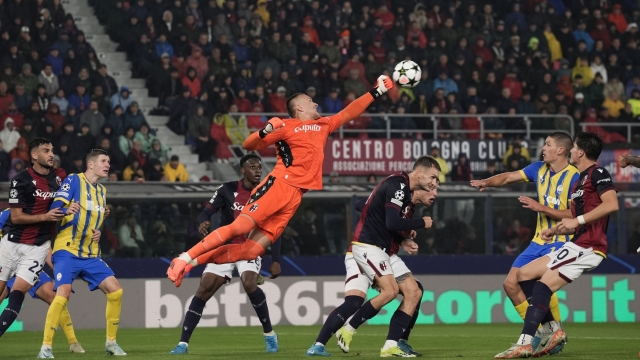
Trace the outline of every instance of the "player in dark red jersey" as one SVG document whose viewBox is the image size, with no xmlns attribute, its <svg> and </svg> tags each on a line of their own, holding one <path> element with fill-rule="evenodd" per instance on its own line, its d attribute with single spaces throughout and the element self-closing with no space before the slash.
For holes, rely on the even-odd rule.
<svg viewBox="0 0 640 360">
<path fill-rule="evenodd" d="M 38 280 L 50 249 L 50 242 L 55 236 L 55 223 L 66 215 L 60 210 L 49 210 L 54 197 L 65 175 L 63 170 L 53 168 L 53 146 L 49 140 L 42 138 L 35 138 L 29 145 L 29 151 L 32 161 L 32 167 L 23 170 L 11 180 L 9 196 L 10 216 L 3 228 L 3 236 L 0 242 L 0 294 L 4 291 L 7 281 L 15 274 L 16 278 L 8 298 L 8 304 L 0 316 L 0 336 L 2 336 L 15 320 L 20 312 L 25 295 Z M 67 215 L 75 214 L 79 209 L 79 205 L 75 204 L 67 211 Z"/>
<path fill-rule="evenodd" d="M 411 174 L 402 173 L 389 176 L 376 187 L 367 200 L 362 211 L 362 216 L 357 226 L 352 244 L 352 254 L 357 264 L 371 282 L 375 281 L 380 289 L 380 294 L 365 303 L 356 313 L 363 322 L 374 317 L 383 306 L 395 299 L 399 291 L 391 263 L 390 253 L 396 232 L 406 232 L 430 226 L 430 218 L 410 219 L 404 219 L 403 210 L 411 201 L 413 190 L 422 189 L 429 191 L 437 187 L 440 167 L 436 160 L 428 156 L 422 156 L 415 161 Z M 409 328 L 415 308 L 397 310 L 392 317 L 388 336 L 384 346 L 381 350 L 381 356 L 385 357 L 396 356 L 411 356 L 399 348 L 398 343 L 405 329 Z M 410 252 L 416 249 L 406 248 Z"/>
<path fill-rule="evenodd" d="M 344 302 L 333 311 L 328 317 L 319 333 L 315 343 L 307 350 L 306 355 L 311 356 L 331 356 L 324 348 L 332 334 L 336 333 L 338 340 L 338 345 L 344 353 L 349 353 L 349 344 L 356 328 L 363 323 L 359 319 L 353 318 L 357 323 L 354 329 L 352 324 L 352 329 L 340 329 L 345 323 L 364 303 L 368 289 L 371 285 L 370 281 L 360 270 L 353 257 L 351 245 L 349 247 L 345 259 L 346 276 L 345 281 Z M 403 296 L 403 301 L 400 307 L 415 308 L 411 323 L 398 342 L 398 346 L 407 354 L 420 356 L 421 354 L 413 350 L 408 343 L 408 338 L 419 314 L 419 307 L 423 292 L 423 287 L 414 277 L 404 262 L 397 254 L 402 243 L 406 241 L 410 251 L 415 250 L 412 243 L 416 235 L 414 230 L 408 234 L 403 232 L 394 234 L 390 256 L 390 263 L 398 284 L 399 291 Z M 411 219 L 413 215 L 416 204 L 420 203 L 426 206 L 432 205 L 437 195 L 437 188 L 429 192 L 418 190 L 413 191 L 411 202 L 402 211 L 404 218 Z M 360 213 L 364 209 L 366 199 L 358 202 L 355 207 Z M 432 221 L 425 219 L 427 227 L 432 226 Z M 417 247 L 415 247 L 416 252 L 409 255 L 417 253 Z"/>
<path fill-rule="evenodd" d="M 188 354 L 188 342 L 199 321 L 206 302 L 211 298 L 220 287 L 231 280 L 234 269 L 238 271 L 244 288 L 262 324 L 266 344 L 268 352 L 276 352 L 278 348 L 277 337 L 272 328 L 269 315 L 265 294 L 257 285 L 257 281 L 261 266 L 261 256 L 249 261 L 243 260 L 228 264 L 219 264 L 209 263 L 211 253 L 205 253 L 194 260 L 185 271 L 189 272 L 192 267 L 199 264 L 207 264 L 201 279 L 200 285 L 190 304 L 184 320 L 180 342 L 170 354 Z M 244 176 L 241 180 L 224 183 L 215 193 L 198 218 L 200 223 L 199 232 L 205 236 L 209 234 L 210 219 L 213 214 L 220 211 L 220 226 L 228 225 L 239 216 L 250 197 L 252 190 L 261 182 L 262 166 L 260 157 L 254 154 L 244 155 L 240 161 L 241 171 Z M 280 273 L 280 241 L 276 241 L 272 246 L 273 261 L 270 268 L 271 278 L 276 278 Z M 230 239 L 229 243 L 240 244 L 246 242 L 247 234 Z M 178 287 L 181 282 L 175 282 Z"/>
<path fill-rule="evenodd" d="M 602 260 L 606 258 L 607 248 L 606 230 L 610 215 L 618 210 L 618 201 L 615 188 L 612 183 L 612 178 L 606 169 L 597 166 L 596 162 L 603 148 L 603 141 L 596 133 L 583 132 L 576 135 L 570 155 L 570 161 L 580 172 L 580 177 L 571 191 L 572 205 L 571 209 L 573 218 L 565 218 L 557 226 L 543 231 L 540 237 L 549 242 L 554 236 L 574 234 L 573 238 L 559 249 L 522 267 L 518 273 L 518 280 L 526 296 L 530 299 L 523 330 L 516 344 L 494 357 L 505 359 L 531 357 L 536 357 L 548 354 L 557 346 L 566 341 L 566 333 L 560 328 L 545 332 L 539 337 L 533 337 L 540 324 L 544 325 L 554 320 L 549 310 L 550 297 L 555 292 L 578 278 L 583 272 L 591 270 L 599 265 Z"/>
</svg>

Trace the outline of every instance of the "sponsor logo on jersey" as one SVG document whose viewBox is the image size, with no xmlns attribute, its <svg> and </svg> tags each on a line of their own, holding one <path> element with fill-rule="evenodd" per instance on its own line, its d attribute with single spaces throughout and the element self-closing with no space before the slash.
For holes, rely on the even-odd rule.
<svg viewBox="0 0 640 360">
<path fill-rule="evenodd" d="M 34 192 L 33 196 L 42 198 L 45 200 L 49 198 L 53 199 L 56 196 L 57 192 L 46 192 L 39 190 L 41 189 L 36 189 L 35 194 Z"/>
<path fill-rule="evenodd" d="M 252 205 L 249 211 L 250 212 L 254 212 L 256 211 L 258 207 L 258 203 L 256 203 Z"/>
<path fill-rule="evenodd" d="M 546 195 L 544 197 L 548 204 L 553 205 L 560 205 L 561 202 L 560 199 Z"/>
<path fill-rule="evenodd" d="M 588 175 L 586 175 L 583 179 L 581 183 L 581 185 L 584 185 L 586 182 L 588 178 Z"/>
<path fill-rule="evenodd" d="M 598 179 L 597 184 L 606 182 L 610 182 L 611 180 L 611 178 L 607 178 L 603 179 L 599 180 Z"/>
<path fill-rule="evenodd" d="M 308 131 L 312 131 L 317 132 L 321 131 L 321 126 L 316 124 L 312 124 L 314 125 L 304 125 L 294 128 L 294 132 L 297 133 L 301 131 L 304 131 L 305 133 Z"/>
<path fill-rule="evenodd" d="M 572 197 L 572 200 L 576 198 L 580 197 L 584 194 L 584 190 L 581 189 L 576 192 L 572 194 L 571 199 Z"/>
<path fill-rule="evenodd" d="M 236 211 L 242 211 L 244 209 L 244 205 L 241 204 L 237 202 L 234 202 L 231 208 L 231 210 Z M 256 207 L 257 209 L 257 205 L 256 203 Z"/>
</svg>

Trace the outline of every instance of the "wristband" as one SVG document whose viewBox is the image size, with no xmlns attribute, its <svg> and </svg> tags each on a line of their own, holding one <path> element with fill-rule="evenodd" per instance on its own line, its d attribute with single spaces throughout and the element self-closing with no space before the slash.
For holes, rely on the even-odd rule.
<svg viewBox="0 0 640 360">
<path fill-rule="evenodd" d="M 380 94 L 377 90 L 377 88 L 375 88 L 368 92 L 373 96 L 374 100 L 381 96 L 383 94 Z"/>
<path fill-rule="evenodd" d="M 265 138 L 268 134 L 265 129 L 263 129 L 258 132 L 260 138 Z"/>
<path fill-rule="evenodd" d="M 583 215 L 581 215 L 577 217 L 578 221 L 580 225 L 585 225 L 586 223 L 586 222 Z"/>
</svg>

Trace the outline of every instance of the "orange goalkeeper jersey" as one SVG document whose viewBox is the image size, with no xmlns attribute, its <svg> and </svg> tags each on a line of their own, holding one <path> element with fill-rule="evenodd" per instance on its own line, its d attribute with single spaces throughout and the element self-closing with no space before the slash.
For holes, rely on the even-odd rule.
<svg viewBox="0 0 640 360">
<path fill-rule="evenodd" d="M 297 119 L 284 119 L 284 126 L 261 139 L 257 132 L 251 134 L 244 142 L 245 149 L 252 151 L 275 144 L 278 159 L 275 167 L 270 174 L 292 186 L 303 189 L 316 190 L 322 189 L 322 166 L 324 158 L 324 147 L 330 134 L 346 123 L 360 116 L 374 99 L 370 94 L 366 93 L 337 114 L 329 117 L 321 117 L 315 120 L 302 121 Z"/>
</svg>

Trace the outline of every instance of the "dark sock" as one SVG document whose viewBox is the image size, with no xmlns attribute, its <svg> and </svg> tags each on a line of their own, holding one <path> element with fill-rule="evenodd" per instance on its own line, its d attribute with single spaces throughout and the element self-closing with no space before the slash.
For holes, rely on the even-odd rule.
<svg viewBox="0 0 640 360">
<path fill-rule="evenodd" d="M 412 316 L 398 309 L 394 313 L 391 318 L 389 330 L 387 340 L 391 340 L 396 341 L 400 340 L 404 332 L 408 329 L 412 319 Z"/>
<path fill-rule="evenodd" d="M 252 304 L 257 315 L 262 324 L 264 333 L 268 333 L 273 330 L 271 325 L 269 313 L 265 294 L 258 286 L 255 291 L 248 295 L 249 299 Z"/>
<path fill-rule="evenodd" d="M 350 321 L 349 320 L 349 325 L 356 329 L 366 321 L 374 317 L 378 314 L 379 310 L 377 310 L 372 306 L 370 301 L 366 301 L 354 315 Z"/>
<path fill-rule="evenodd" d="M 201 319 L 203 310 L 205 306 L 206 302 L 198 297 L 194 296 L 185 315 L 185 318 L 183 323 L 181 339 L 179 340 L 182 342 L 188 343 L 193 332 Z"/>
<path fill-rule="evenodd" d="M 519 284 L 524 294 L 528 301 L 533 296 L 533 292 L 535 285 L 538 281 L 536 280 L 526 280 L 524 281 L 520 281 Z"/>
<path fill-rule="evenodd" d="M 413 314 L 410 324 L 401 337 L 401 339 L 408 340 L 409 337 L 412 329 L 414 326 L 420 313 L 420 310 L 422 302 L 420 301 L 417 306 L 416 310 Z M 424 289 L 422 285 L 419 281 L 416 281 L 418 286 L 422 292 L 423 294 L 424 290 Z M 422 299 L 422 294 L 421 297 Z"/>
<path fill-rule="evenodd" d="M 330 314 L 324 324 L 316 340 L 318 342 L 326 345 L 331 336 L 345 324 L 348 318 L 358 311 L 364 302 L 364 298 L 357 296 L 347 296 L 342 304 L 333 311 Z"/>
<path fill-rule="evenodd" d="M 4 334 L 16 319 L 19 313 L 25 297 L 24 293 L 17 291 L 11 291 L 8 297 L 8 303 L 6 307 L 0 316 L 0 337 Z"/>
<path fill-rule="evenodd" d="M 534 336 L 536 331 L 549 312 L 549 305 L 552 292 L 546 284 L 538 281 L 533 290 L 533 295 L 531 299 L 529 307 L 526 314 L 522 334 Z"/>
</svg>

